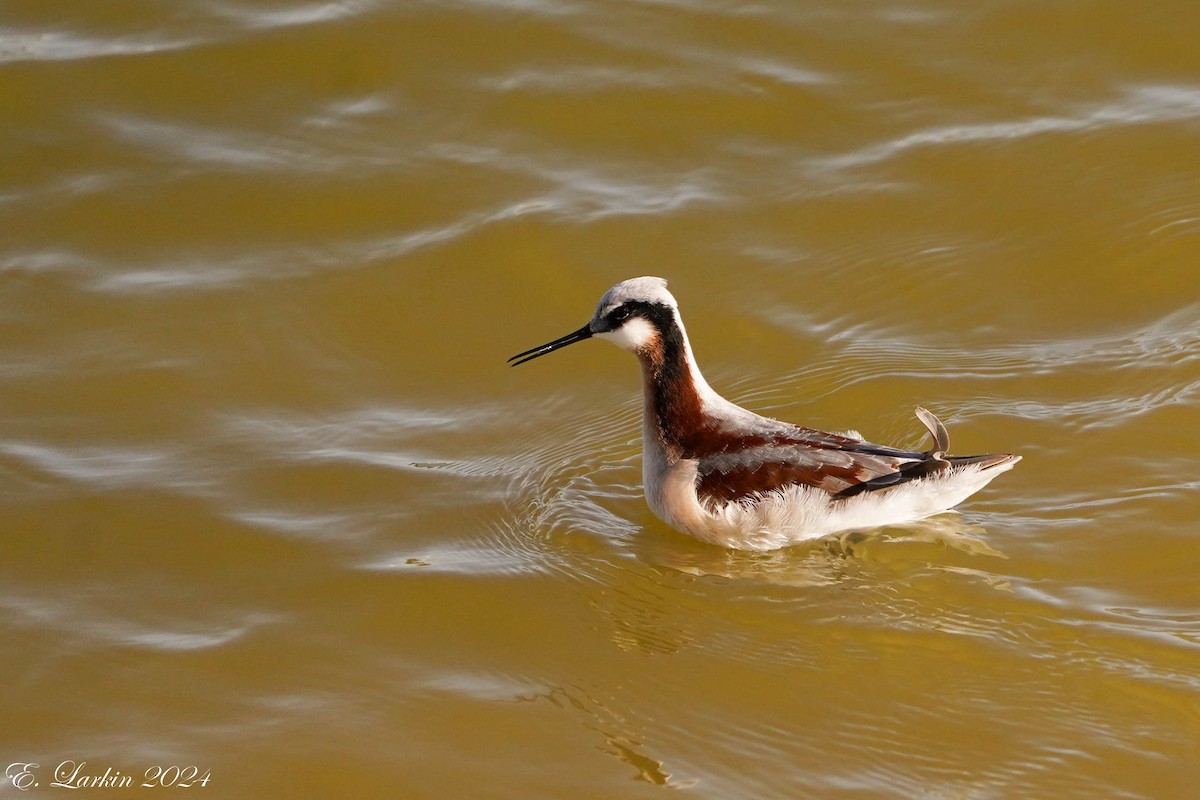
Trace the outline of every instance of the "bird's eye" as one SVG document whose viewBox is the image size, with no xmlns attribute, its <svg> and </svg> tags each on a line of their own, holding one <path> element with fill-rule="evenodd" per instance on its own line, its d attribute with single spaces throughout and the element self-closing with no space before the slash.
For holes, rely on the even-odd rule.
<svg viewBox="0 0 1200 800">
<path fill-rule="evenodd" d="M 610 318 L 613 322 L 618 324 L 623 322 L 631 316 L 632 310 L 627 306 L 621 306 L 612 312 Z"/>
</svg>

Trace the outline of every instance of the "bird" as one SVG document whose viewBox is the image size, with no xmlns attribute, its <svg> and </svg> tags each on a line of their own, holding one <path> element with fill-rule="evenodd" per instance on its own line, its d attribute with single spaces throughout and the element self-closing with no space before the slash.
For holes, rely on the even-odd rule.
<svg viewBox="0 0 1200 800">
<path fill-rule="evenodd" d="M 725 399 L 708 384 L 697 366 L 677 303 L 662 277 L 642 276 L 619 282 L 603 294 L 590 321 L 574 332 L 512 356 L 507 362 L 514 367 L 589 338 L 604 339 L 636 355 L 643 379 L 643 488 L 648 507 L 666 524 L 709 544 L 736 550 L 769 551 L 842 532 L 917 521 L 955 507 L 1022 459 L 1010 453 L 950 457 L 948 432 L 940 420 L 922 406 L 914 411 L 933 439 L 931 448 L 921 452 L 870 443 L 855 431 L 831 433 L 762 416 Z"/>
</svg>

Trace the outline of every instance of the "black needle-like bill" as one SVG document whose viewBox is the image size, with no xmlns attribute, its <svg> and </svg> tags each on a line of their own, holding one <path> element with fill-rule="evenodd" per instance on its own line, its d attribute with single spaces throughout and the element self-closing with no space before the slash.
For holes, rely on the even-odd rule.
<svg viewBox="0 0 1200 800">
<path fill-rule="evenodd" d="M 571 344 L 588 339 L 593 335 L 589 325 L 585 325 L 578 330 L 545 344 L 517 354 L 508 359 L 511 367 L 521 364 Z"/>
</svg>

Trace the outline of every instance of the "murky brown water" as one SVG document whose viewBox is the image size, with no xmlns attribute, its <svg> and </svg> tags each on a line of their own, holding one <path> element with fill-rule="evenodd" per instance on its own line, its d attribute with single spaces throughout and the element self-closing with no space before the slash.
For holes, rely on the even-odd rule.
<svg viewBox="0 0 1200 800">
<path fill-rule="evenodd" d="M 53 768 L 86 760 L 85 775 L 195 765 L 210 797 L 612 798 L 657 796 L 667 786 L 704 798 L 1194 798 L 1200 776 L 1200 54 L 1196 3 L 692 2 L 501 0 L 458 3 L 19 0 L 0 9 L 0 665 L 0 765 L 37 763 L 38 788 L 0 787 L 0 796 L 54 797 Z M 911 408 L 924 403 L 948 421 L 956 452 L 1018 451 L 1024 462 L 954 515 L 759 556 L 714 550 L 664 528 L 640 499 L 638 369 L 625 353 L 590 342 L 514 371 L 505 357 L 581 325 L 610 283 L 647 272 L 669 277 L 709 381 L 733 399 L 775 416 L 912 447 L 923 437 Z"/>
</svg>

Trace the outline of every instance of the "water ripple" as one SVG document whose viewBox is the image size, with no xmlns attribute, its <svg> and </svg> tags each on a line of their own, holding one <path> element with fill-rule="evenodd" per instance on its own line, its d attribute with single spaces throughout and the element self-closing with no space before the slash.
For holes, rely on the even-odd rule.
<svg viewBox="0 0 1200 800">
<path fill-rule="evenodd" d="M 591 222 L 611 216 L 652 214 L 662 215 L 696 203 L 718 203 L 723 197 L 707 169 L 662 173 L 654 183 L 647 180 L 647 171 L 640 166 L 620 163 L 597 166 L 568 165 L 565 156 L 550 154 L 531 156 L 508 152 L 498 148 L 461 144 L 437 144 L 430 148 L 431 157 L 455 164 L 488 168 L 532 178 L 549 186 L 549 190 L 522 201 L 524 205 L 536 202 L 538 211 L 551 211 L 580 222 Z"/>
<path fill-rule="evenodd" d="M 167 487 L 193 494 L 207 492 L 213 486 L 213 479 L 204 468 L 190 462 L 187 455 L 175 449 L 164 449 L 159 447 L 95 446 L 60 447 L 42 443 L 9 441 L 0 443 L 1 454 L 39 472 L 100 489 L 119 489 L 135 487 Z"/>
<path fill-rule="evenodd" d="M 816 159 L 808 163 L 818 170 L 838 170 L 879 163 L 918 149 L 941 146 L 1021 139 L 1051 133 L 1073 133 L 1102 128 L 1186 121 L 1200 117 L 1200 88 L 1184 85 L 1146 85 L 1130 87 L 1117 99 L 1083 108 L 1076 116 L 1049 116 L 1004 122 L 944 126 L 917 131 L 886 142 L 841 155 Z"/>
<path fill-rule="evenodd" d="M 488 408 L 448 409 L 432 412 L 398 407 L 368 407 L 315 416 L 303 416 L 274 413 L 238 413 L 225 416 L 219 423 L 229 441 L 251 448 L 261 458 L 293 466 L 324 463 L 367 466 L 439 477 L 447 484 L 447 503 L 462 492 L 450 487 L 465 479 L 474 480 L 473 493 L 481 501 L 503 494 L 505 481 L 489 490 L 485 482 L 513 478 L 521 468 L 508 456 L 480 453 L 446 454 L 447 450 L 470 441 L 470 432 L 494 418 L 498 412 Z M 418 438 L 424 446 L 403 445 Z"/>
<path fill-rule="evenodd" d="M 336 469 L 357 466 L 421 475 L 420 506 L 411 513 L 430 513 L 440 507 L 456 507 L 465 532 L 431 541 L 392 538 L 374 506 L 354 507 L 334 514 L 307 511 L 295 504 L 265 503 L 262 498 L 233 496 L 225 500 L 229 517 L 256 527 L 304 537 L 328 538 L 329 532 L 358 534 L 356 564 L 363 569 L 389 571 L 415 568 L 459 573 L 506 574 L 557 569 L 571 573 L 572 550 L 580 533 L 607 536 L 634 528 L 606 507 L 605 503 L 633 489 L 608 483 L 612 470 L 627 470 L 631 479 L 636 470 L 626 465 L 611 466 L 613 448 L 625 449 L 624 459 L 630 462 L 632 445 L 611 434 L 622 424 L 637 431 L 629 413 L 620 412 L 592 421 L 555 412 L 563 399 L 539 400 L 530 414 L 518 416 L 487 406 L 431 411 L 385 407 L 350 409 L 318 415 L 236 412 L 219 418 L 222 439 L 250 454 L 251 471 L 292 471 L 322 464 Z M 482 449 L 472 443 L 477 440 L 493 443 Z M 393 496 L 402 509 L 413 505 Z M 588 431 L 582 438 L 576 425 Z"/>
<path fill-rule="evenodd" d="M 1003 401 L 1003 412 L 1033 418 L 1060 418 L 1085 429 L 1119 423 L 1122 419 L 1168 405 L 1194 402 L 1200 381 L 1179 382 L 1178 371 L 1200 361 L 1200 306 L 1192 304 L 1145 324 L 1089 335 L 967 347 L 941 342 L 921 342 L 896 331 L 880 330 L 869 324 L 843 324 L 838 321 L 820 321 L 787 308 L 765 312 L 770 321 L 824 340 L 832 354 L 749 395 L 760 399 L 793 392 L 796 384 L 803 383 L 807 397 L 819 398 L 866 380 L 899 376 L 921 379 L 947 377 L 995 380 L 1027 376 L 1051 377 L 1074 371 L 1089 375 L 1135 372 L 1146 375 L 1163 372 L 1166 377 L 1133 393 L 1111 396 L 1112 380 L 1106 380 L 1106 396 L 1066 400 L 1011 398 Z M 1001 412 L 996 399 L 981 398 L 975 409 L 977 413 Z"/>
<path fill-rule="evenodd" d="M 244 613 L 236 624 L 178 620 L 136 621 L 127 614 L 108 613 L 98 602 L 79 601 L 58 597 L 51 600 L 10 593 L 0 594 L 0 604 L 13 624 L 43 630 L 48 628 L 81 640 L 109 645 L 121 645 L 165 652 L 179 652 L 217 648 L 242 638 L 253 630 L 278 621 L 275 616 L 259 612 Z"/>
<path fill-rule="evenodd" d="M 291 175 L 309 173 L 344 175 L 347 170 L 382 168 L 395 163 L 393 152 L 360 144 L 358 151 L 348 150 L 344 141 L 312 141 L 293 132 L 272 134 L 171 121 L 162 121 L 139 116 L 106 112 L 95 116 L 96 123 L 123 143 L 136 146 L 139 150 L 158 154 L 164 161 L 208 168 L 216 167 L 241 172 L 279 172 Z M 313 117 L 322 121 L 316 128 L 332 128 L 360 113 L 355 104 L 346 104 L 340 114 L 327 108 Z"/>
<path fill-rule="evenodd" d="M 328 2 L 305 3 L 275 8 L 255 7 L 246 3 L 233 4 L 217 2 L 209 2 L 204 5 L 205 11 L 221 18 L 234 21 L 248 29 L 272 29 L 334 22 L 361 15 L 380 5 L 372 0 L 332 0 Z"/>
<path fill-rule="evenodd" d="M 490 76 L 479 80 L 482 88 L 500 93 L 521 92 L 545 92 L 580 93 L 632 88 L 658 91 L 694 88 L 719 89 L 733 92 L 746 88 L 737 78 L 746 76 L 763 79 L 786 86 L 809 86 L 831 83 L 832 79 L 823 73 L 783 61 L 760 56 L 731 56 L 727 53 L 713 53 L 696 50 L 676 51 L 671 54 L 688 62 L 687 66 L 638 69 L 600 64 L 547 67 L 522 67 L 499 76 Z M 721 76 L 705 74 L 704 68 L 721 70 Z"/>
<path fill-rule="evenodd" d="M 567 67 L 551 70 L 528 67 L 518 69 L 501 76 L 482 78 L 480 85 L 486 89 L 502 92 L 525 91 L 568 91 L 572 92 L 627 87 L 650 89 L 664 89 L 679 85 L 686 80 L 686 76 L 677 76 L 659 71 L 642 71 L 625 68 L 597 65 Z"/>
<path fill-rule="evenodd" d="M 79 33 L 60 30 L 36 32 L 0 29 L 0 64 L 36 61 L 62 61 L 117 56 L 137 55 L 183 49 L 200 44 L 201 40 L 193 38 L 172 38 L 159 34 L 139 34 L 102 38 L 86 36 Z"/>
</svg>

